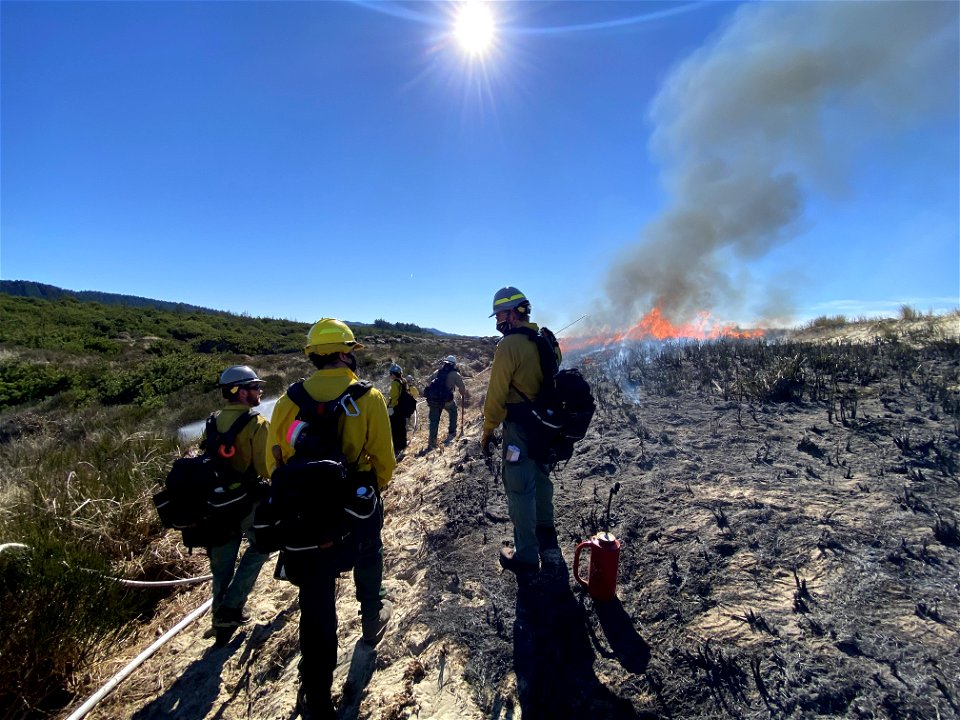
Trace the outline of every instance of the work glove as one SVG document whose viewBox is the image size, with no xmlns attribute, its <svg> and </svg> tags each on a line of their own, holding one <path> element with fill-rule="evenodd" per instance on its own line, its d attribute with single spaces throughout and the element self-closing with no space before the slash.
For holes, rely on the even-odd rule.
<svg viewBox="0 0 960 720">
<path fill-rule="evenodd" d="M 496 440 L 493 430 L 483 430 L 480 442 L 482 452 L 484 457 L 489 458 L 491 457 Z"/>
<path fill-rule="evenodd" d="M 392 416 L 394 413 L 394 408 L 392 407 L 388 407 L 388 416 Z"/>
</svg>

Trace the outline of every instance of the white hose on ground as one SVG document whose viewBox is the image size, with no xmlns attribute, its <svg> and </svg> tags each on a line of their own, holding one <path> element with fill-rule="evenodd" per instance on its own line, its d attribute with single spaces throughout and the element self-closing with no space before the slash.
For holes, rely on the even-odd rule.
<svg viewBox="0 0 960 720">
<path fill-rule="evenodd" d="M 208 581 L 212 579 L 212 574 L 188 578 L 176 579 L 161 581 L 147 581 L 133 580 L 103 575 L 107 579 L 117 582 L 125 586 L 134 587 L 167 587 L 171 586 L 195 584 Z M 21 543 L 12 542 L 8 543 L 0 544 L 0 552 L 10 549 L 29 549 L 28 545 Z M 94 570 L 84 568 L 85 571 L 93 573 L 101 574 Z"/>
<path fill-rule="evenodd" d="M 166 587 L 171 586 L 195 584 L 208 581 L 212 579 L 212 574 L 209 574 L 201 576 L 161 581 L 142 581 L 106 576 L 106 578 L 117 582 L 125 586 L 134 587 Z"/>
<path fill-rule="evenodd" d="M 207 612 L 212 604 L 212 597 L 184 618 L 135 658 L 96 692 L 92 695 L 76 710 L 66 720 L 79 720 L 87 715 L 98 703 L 138 667 L 161 647 L 184 628 Z"/>
<path fill-rule="evenodd" d="M 9 543 L 0 544 L 0 552 L 10 549 L 29 549 L 29 546 L 22 543 L 11 542 Z"/>
</svg>

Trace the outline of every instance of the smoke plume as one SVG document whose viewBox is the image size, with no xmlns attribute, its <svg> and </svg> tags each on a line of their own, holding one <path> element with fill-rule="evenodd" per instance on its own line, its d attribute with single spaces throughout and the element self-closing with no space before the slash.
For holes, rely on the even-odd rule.
<svg viewBox="0 0 960 720">
<path fill-rule="evenodd" d="M 814 191 L 842 197 L 849 165 L 869 141 L 909 128 L 933 112 L 956 111 L 958 3 L 952 2 L 806 2 L 749 4 L 738 10 L 718 37 L 673 70 L 652 105 L 652 151 L 662 167 L 661 179 L 668 198 L 667 208 L 643 230 L 640 242 L 621 255 L 607 280 L 610 321 L 618 325 L 633 323 L 654 306 L 680 322 L 703 310 L 737 311 L 748 263 L 796 236 L 804 227 L 805 198 Z M 768 311 L 785 302 L 781 288 L 780 298 L 766 298 Z"/>
</svg>

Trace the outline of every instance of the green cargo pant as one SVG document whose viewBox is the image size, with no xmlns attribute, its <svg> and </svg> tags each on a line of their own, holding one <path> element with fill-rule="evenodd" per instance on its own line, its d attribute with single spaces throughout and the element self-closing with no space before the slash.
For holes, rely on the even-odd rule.
<svg viewBox="0 0 960 720">
<path fill-rule="evenodd" d="M 519 422 L 507 420 L 503 424 L 503 438 L 502 447 L 503 459 L 502 472 L 504 489 L 506 493 L 509 513 L 514 526 L 514 537 L 515 557 L 520 561 L 532 564 L 539 564 L 539 547 L 536 532 L 537 526 L 554 527 L 553 490 L 547 466 L 529 458 L 527 433 Z M 507 461 L 507 448 L 512 445 L 519 449 L 519 459 L 514 462 Z"/>
<path fill-rule="evenodd" d="M 432 446 L 436 445 L 442 411 L 448 412 L 448 436 L 455 436 L 457 432 L 457 420 L 458 406 L 454 400 L 441 407 L 429 407 L 429 428 L 428 445 Z"/>
<path fill-rule="evenodd" d="M 247 598 L 257 579 L 263 565 L 268 558 L 268 554 L 258 552 L 254 549 L 251 529 L 254 513 L 252 512 L 241 524 L 242 533 L 224 544 L 208 548 L 208 552 L 213 584 L 213 603 L 211 616 L 212 620 L 221 606 L 240 610 L 245 605 Z M 248 540 L 248 545 L 240 559 L 239 565 L 236 563 L 244 534 Z"/>
</svg>

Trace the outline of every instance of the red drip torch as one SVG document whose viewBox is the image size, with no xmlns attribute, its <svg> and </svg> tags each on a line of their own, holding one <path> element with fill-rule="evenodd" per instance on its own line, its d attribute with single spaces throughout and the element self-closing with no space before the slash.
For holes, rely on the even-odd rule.
<svg viewBox="0 0 960 720">
<path fill-rule="evenodd" d="M 607 601 L 615 598 L 620 552 L 622 544 L 609 530 L 610 507 L 613 495 L 619 491 L 621 485 L 617 483 L 611 488 L 608 500 L 606 530 L 579 544 L 576 548 L 573 563 L 574 577 L 577 582 L 586 588 L 590 595 L 597 601 Z M 588 580 L 584 580 L 579 573 L 579 558 L 584 548 L 590 549 Z"/>
</svg>

